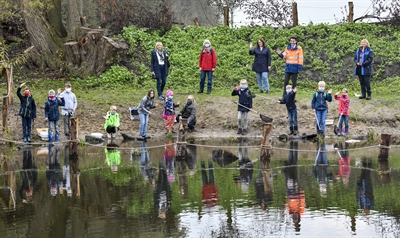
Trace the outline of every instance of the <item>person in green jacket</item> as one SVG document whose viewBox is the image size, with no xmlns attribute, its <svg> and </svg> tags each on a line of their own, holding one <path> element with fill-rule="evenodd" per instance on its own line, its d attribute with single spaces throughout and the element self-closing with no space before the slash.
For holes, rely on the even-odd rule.
<svg viewBox="0 0 400 238">
<path fill-rule="evenodd" d="M 108 138 L 115 138 L 115 133 L 119 130 L 120 122 L 120 117 L 118 113 L 116 111 L 116 106 L 112 106 L 111 105 L 110 110 L 104 118 L 106 119 L 104 126 L 104 128 L 106 131 L 108 135 Z"/>
<path fill-rule="evenodd" d="M 107 163 L 110 167 L 112 172 L 114 173 L 118 172 L 118 166 L 120 165 L 121 161 L 120 151 L 116 149 L 118 146 L 114 144 L 107 144 L 107 147 L 104 148 L 104 151 L 106 156 L 105 163 Z"/>
</svg>

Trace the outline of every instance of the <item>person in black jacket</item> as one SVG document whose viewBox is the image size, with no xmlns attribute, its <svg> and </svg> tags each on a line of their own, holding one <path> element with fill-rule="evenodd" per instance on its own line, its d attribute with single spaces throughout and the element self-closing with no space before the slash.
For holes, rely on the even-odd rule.
<svg viewBox="0 0 400 238">
<path fill-rule="evenodd" d="M 187 119 L 188 126 L 189 130 L 187 131 L 192 132 L 194 129 L 194 127 L 196 123 L 196 111 L 195 100 L 193 95 L 189 95 L 187 99 L 187 102 L 183 108 L 178 115 L 176 119 L 177 122 L 179 122 L 181 118 Z"/>
<path fill-rule="evenodd" d="M 262 94 L 263 90 L 263 84 L 264 82 L 265 93 L 269 93 L 268 73 L 271 68 L 271 55 L 270 51 L 268 47 L 266 47 L 265 42 L 262 38 L 258 39 L 257 47 L 253 48 L 253 46 L 252 42 L 249 43 L 250 51 L 249 49 L 249 54 L 251 55 L 255 55 L 254 62 L 252 68 L 252 70 L 256 72 L 257 80 L 259 89 Z"/>
<path fill-rule="evenodd" d="M 240 82 L 240 89 L 239 87 L 235 87 L 231 94 L 233 96 L 239 96 L 238 111 L 238 130 L 237 134 L 241 134 L 243 135 L 247 134 L 248 130 L 248 112 L 253 109 L 252 108 L 252 99 L 253 97 L 250 90 L 249 89 L 247 84 L 247 80 L 243 79 Z M 242 123 L 242 117 L 243 119 L 243 126 Z"/>
<path fill-rule="evenodd" d="M 55 96 L 55 92 L 54 90 L 50 90 L 48 94 L 49 95 L 47 100 L 45 104 L 45 121 L 48 121 L 48 136 L 49 142 L 53 142 L 53 136 L 52 132 L 54 127 L 55 132 L 54 141 L 58 142 L 59 136 L 59 117 L 60 119 L 59 110 L 58 106 L 63 106 L 65 105 L 65 101 L 63 97 L 59 95 Z"/>
<path fill-rule="evenodd" d="M 280 105 L 281 104 L 286 104 L 288 115 L 290 130 L 289 135 L 297 135 L 298 133 L 298 127 L 297 112 L 297 108 L 295 104 L 295 97 L 297 89 L 295 88 L 293 88 L 293 90 L 291 85 L 287 85 L 286 88 L 286 93 L 283 98 L 279 100 Z"/>
<path fill-rule="evenodd" d="M 163 100 L 166 98 L 162 95 L 167 79 L 169 66 L 168 55 L 164 49 L 163 51 L 163 45 L 161 42 L 157 42 L 155 48 L 151 53 L 151 71 L 152 77 L 156 79 L 157 81 L 156 87 L 157 89 L 158 95 L 158 99 Z"/>
<path fill-rule="evenodd" d="M 20 105 L 19 116 L 21 116 L 22 120 L 22 124 L 23 138 L 24 142 L 31 142 L 31 138 L 32 120 L 36 118 L 36 106 L 35 101 L 31 95 L 30 89 L 26 87 L 24 90 L 24 95 L 21 94 L 21 91 L 22 87 L 27 83 L 23 83 L 18 87 L 17 91 L 17 95 L 20 100 L 21 104 Z"/>
</svg>

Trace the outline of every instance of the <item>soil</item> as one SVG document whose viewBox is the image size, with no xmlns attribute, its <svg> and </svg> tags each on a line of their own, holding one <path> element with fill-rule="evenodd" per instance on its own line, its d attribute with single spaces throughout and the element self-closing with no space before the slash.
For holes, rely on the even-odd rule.
<svg viewBox="0 0 400 238">
<path fill-rule="evenodd" d="M 353 96 L 351 100 L 351 106 L 349 126 L 349 137 L 366 136 L 378 138 L 380 134 L 392 134 L 392 144 L 400 144 L 400 114 L 395 100 L 390 101 L 374 98 L 368 101 L 359 99 Z M 238 98 L 217 96 L 212 94 L 203 96 L 201 103 L 196 102 L 197 110 L 197 124 L 194 131 L 188 133 L 187 137 L 202 138 L 230 138 L 237 137 L 237 105 L 232 102 Z M 286 106 L 277 102 L 278 98 L 267 94 L 258 94 L 253 101 L 253 112 L 249 112 L 249 128 L 247 137 L 261 137 L 263 123 L 256 111 L 273 119 L 274 128 L 271 135 L 273 136 L 289 133 Z M 84 139 L 86 135 L 97 132 L 105 134 L 103 116 L 105 112 L 99 111 L 93 103 L 80 101 L 78 96 L 79 105 L 75 116 L 79 118 L 79 138 Z M 309 99 L 298 99 L 296 104 L 298 109 L 299 133 L 315 134 L 315 117 L 311 109 Z M 131 121 L 128 109 L 130 105 L 117 104 L 121 119 L 120 130 L 116 137 L 122 139 L 121 133 L 138 136 L 139 121 Z M 164 122 L 162 116 L 163 108 L 159 106 L 151 112 L 149 119 L 148 134 L 153 138 L 165 137 Z M 1 131 L 1 137 L 18 141 L 22 141 L 21 129 L 21 120 L 17 115 L 18 103 L 14 102 L 9 115 L 8 127 L 11 129 L 8 135 L 4 135 L 5 132 Z M 326 136 L 332 138 L 336 138 L 333 129 L 338 119 L 337 108 L 338 102 L 334 100 L 330 104 L 327 119 L 334 119 L 334 125 L 327 125 Z M 38 117 L 35 121 L 35 128 L 46 127 L 43 114 L 44 108 L 38 108 Z M 186 95 L 176 95 L 175 100 L 185 101 Z M 63 132 L 62 119 L 60 125 L 61 134 Z M 33 138 L 39 141 L 39 136 Z M 161 106 L 162 101 L 157 100 Z M 177 130 L 177 123 L 174 130 Z"/>
</svg>

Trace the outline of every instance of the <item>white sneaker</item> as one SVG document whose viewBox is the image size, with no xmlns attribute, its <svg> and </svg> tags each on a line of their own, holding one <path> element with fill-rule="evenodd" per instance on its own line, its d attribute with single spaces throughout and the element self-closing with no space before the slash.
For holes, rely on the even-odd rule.
<svg viewBox="0 0 400 238">
<path fill-rule="evenodd" d="M 109 132 L 107 135 L 108 138 L 111 138 L 111 134 Z"/>
<path fill-rule="evenodd" d="M 111 133 L 112 138 L 115 138 L 116 137 L 115 133 Z"/>
</svg>

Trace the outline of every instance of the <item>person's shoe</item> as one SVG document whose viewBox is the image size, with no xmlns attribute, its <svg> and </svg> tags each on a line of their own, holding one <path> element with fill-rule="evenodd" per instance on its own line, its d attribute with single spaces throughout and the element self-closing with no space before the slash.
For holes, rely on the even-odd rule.
<svg viewBox="0 0 400 238">
<path fill-rule="evenodd" d="M 59 140 L 59 135 L 55 135 L 55 142 L 58 142 Z"/>
<path fill-rule="evenodd" d="M 344 131 L 343 135 L 346 135 L 350 132 L 348 130 L 350 129 L 347 127 L 345 127 L 345 131 Z"/>
<path fill-rule="evenodd" d="M 242 131 L 242 135 L 246 135 L 247 133 L 247 129 L 243 129 Z"/>
<path fill-rule="evenodd" d="M 268 90 L 266 90 L 266 94 L 269 94 L 271 92 Z"/>
<path fill-rule="evenodd" d="M 110 138 L 111 138 L 111 133 L 107 133 L 107 137 Z"/>
<path fill-rule="evenodd" d="M 338 136 L 342 136 L 342 128 L 338 128 L 338 133 L 337 134 Z"/>
<path fill-rule="evenodd" d="M 164 97 L 163 96 L 159 96 L 158 99 L 160 100 L 164 100 Z"/>
<path fill-rule="evenodd" d="M 53 142 L 53 140 L 52 136 L 48 136 L 48 142 L 51 142 L 49 143 Z"/>
<path fill-rule="evenodd" d="M 116 137 L 115 133 L 111 133 L 111 137 L 114 138 Z"/>
<path fill-rule="evenodd" d="M 31 139 L 29 135 L 27 138 L 28 143 L 29 142 L 31 142 Z"/>
<path fill-rule="evenodd" d="M 367 100 L 371 100 L 371 96 L 367 96 L 366 99 Z"/>
<path fill-rule="evenodd" d="M 211 91 L 208 91 L 207 94 L 211 94 Z"/>
<path fill-rule="evenodd" d="M 24 137 L 23 142 L 28 142 L 27 137 Z"/>
<path fill-rule="evenodd" d="M 293 135 L 297 136 L 298 134 L 298 130 L 294 130 Z"/>
<path fill-rule="evenodd" d="M 237 134 L 242 134 L 242 128 L 238 128 Z"/>
<path fill-rule="evenodd" d="M 365 99 L 367 97 L 363 96 L 359 96 L 359 99 Z"/>
<path fill-rule="evenodd" d="M 261 94 L 262 92 L 263 94 L 263 90 L 259 90 Z"/>
<path fill-rule="evenodd" d="M 200 90 L 196 93 L 203 93 L 203 90 Z"/>
</svg>

